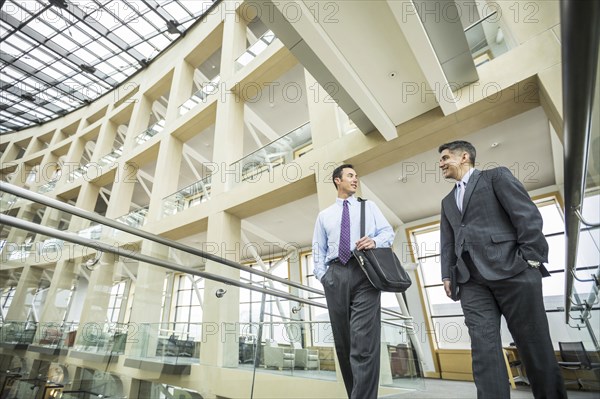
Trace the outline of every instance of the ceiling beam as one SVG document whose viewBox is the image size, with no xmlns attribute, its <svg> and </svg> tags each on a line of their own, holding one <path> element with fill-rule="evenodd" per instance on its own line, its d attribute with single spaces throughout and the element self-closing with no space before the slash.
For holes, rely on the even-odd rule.
<svg viewBox="0 0 600 399">
<path fill-rule="evenodd" d="M 425 76 L 428 84 L 430 88 L 451 88 L 447 78 L 442 67 L 413 2 L 409 1 L 405 2 L 401 1 L 387 0 L 388 5 L 408 43 L 420 68 Z M 458 111 L 457 101 L 453 91 L 449 90 L 436 89 L 432 91 L 444 114 L 447 115 Z"/>
<path fill-rule="evenodd" d="M 317 19 L 303 1 L 294 1 L 298 16 L 293 23 L 287 20 L 282 10 L 289 2 L 282 3 L 278 1 L 267 0 L 262 2 L 255 3 L 260 9 L 261 15 L 270 17 L 262 20 L 276 35 L 353 121 L 362 132 L 366 134 L 377 129 L 386 140 L 391 140 L 397 137 L 396 127 L 390 118 L 352 66 L 321 25 L 322 20 Z"/>
</svg>

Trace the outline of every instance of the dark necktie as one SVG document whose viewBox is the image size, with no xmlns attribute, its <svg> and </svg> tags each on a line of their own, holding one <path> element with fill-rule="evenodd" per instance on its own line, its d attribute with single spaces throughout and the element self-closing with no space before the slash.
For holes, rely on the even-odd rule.
<svg viewBox="0 0 600 399">
<path fill-rule="evenodd" d="M 466 189 L 464 182 L 460 181 L 457 184 L 458 194 L 457 203 L 458 209 L 462 212 L 464 197 L 464 196 Z"/>
<path fill-rule="evenodd" d="M 346 264 L 349 260 L 351 256 L 350 243 L 350 221 L 348 200 L 344 200 L 343 205 L 343 210 L 341 224 L 340 237 L 339 248 L 339 252 L 338 256 L 342 264 Z"/>
</svg>

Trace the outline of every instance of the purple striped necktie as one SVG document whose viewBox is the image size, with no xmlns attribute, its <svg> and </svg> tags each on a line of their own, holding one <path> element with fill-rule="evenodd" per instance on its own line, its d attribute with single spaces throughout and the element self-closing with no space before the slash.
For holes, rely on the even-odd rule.
<svg viewBox="0 0 600 399">
<path fill-rule="evenodd" d="M 346 264 L 349 260 L 351 256 L 350 243 L 350 226 L 349 205 L 348 200 L 344 200 L 343 204 L 343 208 L 340 233 L 339 252 L 338 256 L 342 264 Z"/>
</svg>

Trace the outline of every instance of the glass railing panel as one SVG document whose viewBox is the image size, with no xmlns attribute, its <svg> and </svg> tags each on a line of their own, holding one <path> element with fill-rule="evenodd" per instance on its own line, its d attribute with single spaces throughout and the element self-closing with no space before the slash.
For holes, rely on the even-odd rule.
<svg viewBox="0 0 600 399">
<path fill-rule="evenodd" d="M 149 206 L 146 206 L 135 210 L 125 215 L 119 217 L 115 219 L 117 221 L 135 228 L 139 228 L 145 225 L 146 221 L 146 217 L 148 212 Z"/>
<path fill-rule="evenodd" d="M 266 49 L 276 38 L 275 34 L 270 30 L 268 30 L 253 44 L 241 55 L 236 59 L 235 64 L 236 71 L 241 69 L 249 63 Z"/>
<path fill-rule="evenodd" d="M 208 82 L 204 83 L 201 88 L 197 91 L 187 100 L 179 106 L 179 115 L 181 116 L 185 114 L 197 105 L 201 103 L 205 103 L 209 96 L 217 93 L 219 89 L 219 84 L 221 79 L 220 75 L 218 75 Z"/>
<path fill-rule="evenodd" d="M 69 173 L 67 180 L 70 183 L 75 181 L 86 174 L 89 166 L 89 163 L 75 169 Z"/>
<path fill-rule="evenodd" d="M 63 391 L 57 397 L 61 399 L 96 399 L 109 398 L 109 396 L 107 396 L 100 394 L 88 391 Z"/>
<path fill-rule="evenodd" d="M 166 120 L 162 119 L 157 122 L 153 124 L 143 132 L 136 136 L 135 140 L 138 145 L 139 145 L 147 141 L 154 136 L 162 131 L 164 127 L 165 121 Z"/>
<path fill-rule="evenodd" d="M 305 378 L 335 381 L 336 375 L 333 340 L 330 323 L 326 321 L 293 321 L 286 317 L 285 321 L 279 317 L 276 311 L 265 315 L 265 319 L 271 319 L 271 321 L 259 322 L 239 322 L 238 368 L 242 369 L 253 370 L 255 362 L 257 362 L 257 372 L 266 373 L 273 373 Z M 275 297 L 266 298 L 266 306 L 275 301 Z"/>
<path fill-rule="evenodd" d="M 162 204 L 163 216 L 169 216 L 174 215 L 186 209 L 210 200 L 212 180 L 212 176 L 207 176 L 207 177 L 194 183 L 163 199 Z"/>
<path fill-rule="evenodd" d="M 38 399 L 44 390 L 44 388 L 46 385 L 46 381 L 37 379 L 20 379 L 15 381 L 7 394 L 6 398 L 31 399 Z"/>
<path fill-rule="evenodd" d="M 81 237 L 90 239 L 95 240 L 102 238 L 103 226 L 94 222 L 92 222 L 90 226 L 86 228 L 82 229 L 77 232 L 77 235 Z"/>
<path fill-rule="evenodd" d="M 263 173 L 271 173 L 274 168 L 290 162 L 302 156 L 306 153 L 312 150 L 312 139 L 311 134 L 310 121 L 276 140 L 244 157 L 230 166 L 236 170 L 240 177 L 239 181 L 258 181 Z"/>
<path fill-rule="evenodd" d="M 585 176 L 585 186 L 584 197 L 582 207 L 582 212 L 583 220 L 589 224 L 596 225 L 600 224 L 600 160 L 598 156 L 600 152 L 600 112 L 596 106 L 592 112 L 590 131 L 590 138 L 587 156 L 587 168 Z M 596 79 L 596 88 L 594 101 L 596 104 L 600 102 L 600 64 L 597 69 L 599 73 Z"/>
<path fill-rule="evenodd" d="M 96 323 L 92 322 L 86 324 L 78 330 L 80 337 L 76 340 L 73 349 L 76 351 L 104 355 L 108 354 L 117 355 L 124 353 L 127 341 L 127 336 L 129 328 L 127 324 L 119 323 Z"/>
<path fill-rule="evenodd" d="M 580 213 L 581 217 L 579 240 L 577 250 L 576 266 L 574 272 L 572 303 L 570 315 L 571 319 L 569 325 L 583 327 L 598 326 L 598 310 L 586 310 L 588 304 L 598 303 L 598 293 L 596 281 L 600 278 L 600 236 L 600 168 L 597 154 L 600 147 L 600 126 L 598 114 L 598 110 L 594 108 L 590 129 L 590 137 L 585 175 L 585 185 Z M 590 336 L 594 335 L 598 339 L 597 328 L 589 331 Z M 597 89 L 595 101 L 600 100 Z"/>
<path fill-rule="evenodd" d="M 41 322 L 38 326 L 35 337 L 32 343 L 34 345 L 48 348 L 61 349 L 67 349 L 73 346 L 78 326 L 78 322 Z"/>
<path fill-rule="evenodd" d="M 28 243 L 18 244 L 10 244 L 6 245 L 6 261 L 25 262 L 28 260 L 30 256 L 34 255 L 34 245 L 33 241 Z"/>
<path fill-rule="evenodd" d="M 100 168 L 106 167 L 107 166 L 111 166 L 115 164 L 117 160 L 121 157 L 123 150 L 123 146 L 120 146 L 120 147 L 114 150 L 100 158 L 97 162 Z"/>
<path fill-rule="evenodd" d="M 27 239 L 22 238 L 17 241 L 7 242 L 6 239 L 9 235 L 12 228 L 7 226 L 2 226 L 0 240 L 0 261 L 5 267 L 37 263 L 49 259 L 55 259 L 59 258 L 64 245 L 63 241 L 40 235 L 30 235 L 30 233 L 18 234 L 14 237 L 28 237 Z M 45 225 L 60 230 L 67 230 L 69 227 L 71 215 L 52 209 L 46 209 L 48 215 L 44 215 Z M 29 206 L 29 200 L 21 200 L 21 206 Z M 40 211 L 46 208 L 39 208 Z M 31 241 L 29 237 L 34 237 Z"/>
<path fill-rule="evenodd" d="M 176 295 L 187 295 L 188 315 L 199 318 L 193 321 L 172 323 L 132 323 L 125 325 L 110 323 L 89 323 L 79 326 L 74 346 L 70 352 L 70 356 L 81 355 L 82 359 L 96 354 L 105 356 L 123 352 L 126 365 L 128 360 L 137 360 L 138 366 L 126 366 L 144 368 L 143 363 L 152 362 L 164 365 L 191 366 L 202 364 L 215 364 L 216 358 L 203 359 L 203 353 L 214 356 L 214 348 L 201 345 L 224 345 L 225 356 L 228 361 L 225 367 L 254 372 L 253 358 L 258 354 L 258 366 L 256 372 L 335 381 L 336 377 L 333 343 L 330 324 L 326 320 L 326 311 L 315 313 L 311 322 L 298 320 L 302 318 L 311 318 L 312 311 L 309 306 L 302 307 L 288 298 L 266 295 L 262 306 L 263 294 L 243 287 L 236 293 L 235 285 L 222 284 L 229 292 L 222 296 L 217 295 L 219 291 L 206 294 L 198 276 L 193 276 L 198 285 L 181 294 L 174 291 L 170 294 L 175 304 L 179 299 Z M 392 379 L 390 386 L 395 387 L 391 369 L 395 367 L 402 371 L 395 374 L 403 381 L 413 381 L 417 366 L 411 363 L 410 346 L 406 337 L 401 335 L 402 325 L 394 325 L 392 320 L 386 320 L 392 330 L 382 337 L 382 346 L 390 359 L 383 358 L 382 369 L 386 367 L 386 376 Z M 198 299 L 216 296 L 231 306 L 239 307 L 239 323 L 232 323 L 234 327 L 219 324 L 227 333 L 223 341 L 217 336 L 206 333 L 215 323 L 208 326 L 202 323 L 201 301 L 191 303 L 196 294 Z M 271 290 L 280 290 L 288 296 L 287 285 L 243 270 L 239 272 L 241 281 Z M 144 246 L 141 253 L 161 259 L 170 258 L 169 246 L 157 243 L 148 252 Z M 188 253 L 188 258 L 178 257 L 177 266 L 195 268 L 204 259 Z M 148 317 L 160 318 L 161 305 L 148 305 Z M 162 279 L 154 288 L 159 294 L 165 286 Z M 112 265 L 100 265 L 108 268 L 111 277 L 113 272 Z M 165 278 L 175 273 L 165 269 Z M 84 356 L 76 352 L 87 352 Z"/>
<path fill-rule="evenodd" d="M 43 194 L 51 191 L 56 187 L 57 181 L 58 180 L 52 180 L 54 181 L 50 181 L 38 187 L 37 192 Z"/>
<path fill-rule="evenodd" d="M 500 14 L 494 11 L 494 12 L 465 29 L 465 33 L 476 67 L 481 65 L 501 55 L 509 50 L 505 34 L 500 24 L 501 19 Z"/>
<path fill-rule="evenodd" d="M 19 345 L 28 345 L 33 342 L 37 329 L 37 323 L 26 321 L 6 321 L 0 328 L 0 343 Z"/>
<path fill-rule="evenodd" d="M 133 330 L 136 330 L 136 339 L 131 341 L 130 340 L 131 348 L 127 353 L 127 358 L 174 365 L 188 365 L 200 363 L 200 347 L 202 340 L 202 323 L 171 322 L 173 323 L 146 323 L 136 324 Z"/>
<path fill-rule="evenodd" d="M 18 199 L 17 197 L 11 194 L 5 193 L 0 193 L 0 212 L 4 213 L 5 212 L 9 211 L 17 201 Z"/>
<path fill-rule="evenodd" d="M 413 344 L 415 338 L 411 339 L 410 328 L 412 323 L 404 320 L 393 320 L 387 319 L 382 322 L 381 337 L 382 344 L 381 348 L 382 352 L 381 377 L 382 385 L 398 388 L 417 389 L 421 390 L 425 389 L 423 375 L 423 366 L 418 357 L 418 353 Z"/>
</svg>

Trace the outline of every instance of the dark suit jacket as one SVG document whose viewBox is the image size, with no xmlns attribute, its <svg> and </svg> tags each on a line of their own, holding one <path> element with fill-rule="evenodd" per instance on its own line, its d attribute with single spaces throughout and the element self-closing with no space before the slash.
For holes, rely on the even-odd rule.
<svg viewBox="0 0 600 399">
<path fill-rule="evenodd" d="M 527 260 L 534 260 L 547 263 L 548 245 L 542 231 L 542 217 L 537 207 L 532 201 L 523 186 L 505 166 L 483 171 L 475 170 L 468 181 L 463 203 L 462 214 L 456 204 L 454 189 L 442 200 L 441 221 L 441 246 L 442 278 L 450 278 L 451 268 L 457 266 L 457 281 L 462 284 L 469 279 L 470 274 L 461 256 L 467 250 L 477 269 L 486 280 L 500 280 L 514 276 L 529 267 Z M 540 269 L 543 275 L 550 275 L 542 265 Z"/>
</svg>

